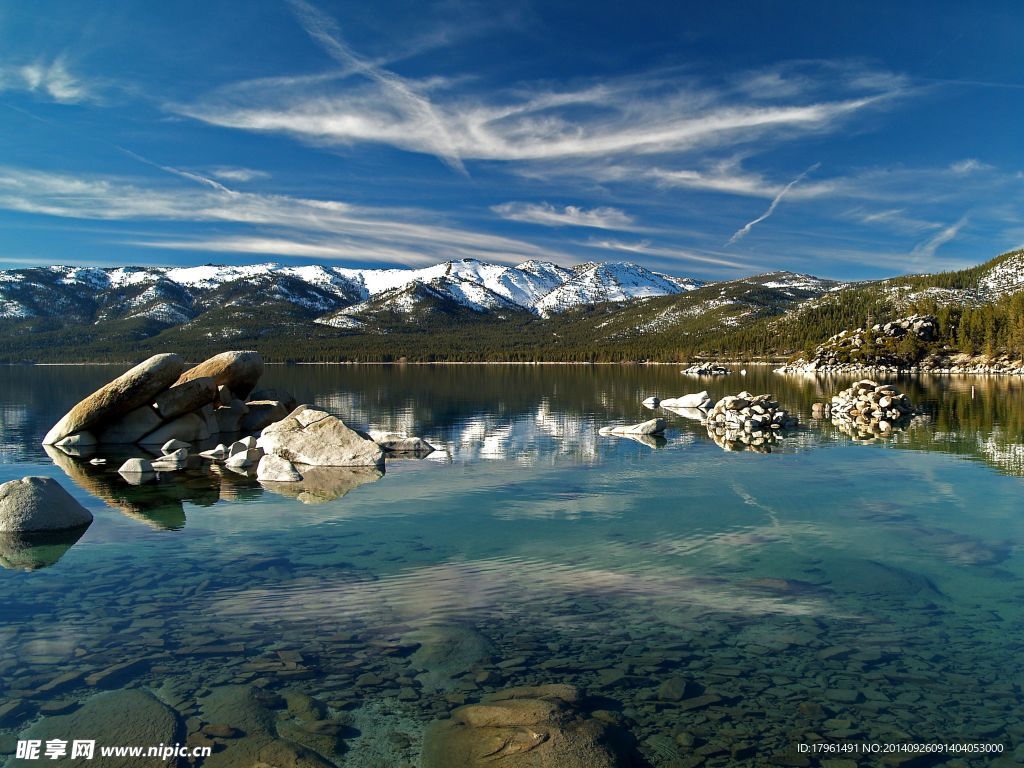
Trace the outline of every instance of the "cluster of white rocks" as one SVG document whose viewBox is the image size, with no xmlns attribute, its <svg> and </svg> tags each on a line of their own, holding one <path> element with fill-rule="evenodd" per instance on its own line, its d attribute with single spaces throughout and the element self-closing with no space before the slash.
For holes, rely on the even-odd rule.
<svg viewBox="0 0 1024 768">
<path fill-rule="evenodd" d="M 694 376 L 710 376 L 725 375 L 730 373 L 730 369 L 721 364 L 705 363 L 699 363 L 682 370 L 681 373 Z"/>
<path fill-rule="evenodd" d="M 333 498 L 322 487 L 344 485 L 349 478 L 332 476 L 365 469 L 381 477 L 385 455 L 422 457 L 436 450 L 422 438 L 381 431 L 365 433 L 348 426 L 339 418 L 309 405 L 297 405 L 289 394 L 272 390 L 253 392 L 264 367 L 258 352 L 245 351 L 222 353 L 186 371 L 178 354 L 158 354 L 121 375 L 75 405 L 48 433 L 43 443 L 51 453 L 71 461 L 89 457 L 108 446 L 134 443 L 144 449 L 144 455 L 126 459 L 117 472 L 128 484 L 139 485 L 155 480 L 159 475 L 187 470 L 207 471 L 213 465 L 252 477 L 269 486 L 288 482 L 310 498 Z M 56 490 L 38 491 L 26 502 L 8 503 L 18 509 L 46 505 L 58 509 L 51 496 L 58 492 L 68 495 L 55 481 L 48 481 Z M 205 450 L 198 450 L 220 436 L 232 438 Z M 100 455 L 89 460 L 99 467 L 108 461 Z"/>
<path fill-rule="evenodd" d="M 862 370 L 895 371 L 908 369 L 919 370 L 929 370 L 933 364 L 926 360 L 919 363 L 909 362 L 896 352 L 898 343 L 907 336 L 916 337 L 923 345 L 933 341 L 938 337 L 938 319 L 932 315 L 915 314 L 887 322 L 840 332 L 819 345 L 809 360 L 799 359 L 778 369 L 778 373 L 813 373 L 836 374 Z"/>
<path fill-rule="evenodd" d="M 818 418 L 830 418 L 835 425 L 853 436 L 866 438 L 888 434 L 904 426 L 919 412 L 906 395 L 892 384 L 879 384 L 872 380 L 865 379 L 857 382 L 832 397 L 830 404 L 816 403 L 812 406 L 812 415 Z"/>
<path fill-rule="evenodd" d="M 724 450 L 758 450 L 767 452 L 771 443 L 776 442 L 776 431 L 795 429 L 799 420 L 781 407 L 770 394 L 753 395 L 745 391 L 735 396 L 727 396 L 718 401 L 708 412 L 706 425 L 709 436 Z"/>
</svg>

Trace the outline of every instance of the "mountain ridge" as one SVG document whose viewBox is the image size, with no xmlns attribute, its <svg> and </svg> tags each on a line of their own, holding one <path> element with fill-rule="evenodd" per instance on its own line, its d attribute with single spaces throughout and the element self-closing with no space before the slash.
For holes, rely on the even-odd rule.
<svg viewBox="0 0 1024 768">
<path fill-rule="evenodd" d="M 942 339 L 955 339 L 961 317 L 982 329 L 974 346 L 985 345 L 984 326 L 995 324 L 994 338 L 1008 338 L 1018 312 L 1007 304 L 1024 290 L 1024 251 L 1013 251 L 968 269 L 931 275 L 907 275 L 872 281 L 842 282 L 800 273 L 773 271 L 734 280 L 708 282 L 662 274 L 628 262 L 590 262 L 568 267 L 533 260 L 511 267 L 474 260 L 449 261 L 419 269 L 354 269 L 322 265 L 288 266 L 270 263 L 233 266 L 164 267 L 40 267 L 0 271 L 0 361 L 124 358 L 167 347 L 202 350 L 227 342 L 260 348 L 270 360 L 603 360 L 684 359 L 717 354 L 785 357 L 819 343 L 839 331 L 920 311 L 943 316 Z M 971 315 L 999 306 L 998 319 Z"/>
</svg>

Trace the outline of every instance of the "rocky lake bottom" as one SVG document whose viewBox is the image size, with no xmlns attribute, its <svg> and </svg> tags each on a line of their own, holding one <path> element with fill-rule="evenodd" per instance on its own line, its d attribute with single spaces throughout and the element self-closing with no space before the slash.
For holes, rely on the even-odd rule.
<svg viewBox="0 0 1024 768">
<path fill-rule="evenodd" d="M 53 476 L 96 516 L 81 539 L 43 552 L 0 551 L 0 762 L 33 765 L 13 756 L 19 738 L 84 738 L 114 744 L 187 743 L 213 747 L 203 766 L 440 767 L 444 756 L 423 755 L 425 734 L 458 707 L 513 687 L 564 684 L 581 689 L 580 716 L 619 734 L 625 765 L 677 768 L 684 766 L 1024 765 L 1024 384 L 1017 378 L 915 378 L 897 383 L 925 413 L 889 436 L 864 440 L 812 414 L 812 406 L 853 381 L 780 376 L 764 368 L 698 380 L 673 367 L 495 366 L 270 366 L 265 380 L 358 426 L 420 434 L 442 450 L 423 460 L 388 461 L 385 474 L 335 476 L 333 493 L 292 499 L 241 473 L 190 470 L 133 488 L 109 468 L 53 460 L 39 444 L 48 427 L 74 402 L 112 376 L 111 368 L 7 368 L 0 386 L 0 482 L 31 474 Z M 665 439 L 647 442 L 597 434 L 601 426 L 651 418 L 641 400 L 704 390 L 715 399 L 744 390 L 769 393 L 801 422 L 764 451 L 723 451 L 701 423 L 667 413 Z M 799 750 L 815 744 L 1000 744 L 991 754 L 894 752 L 870 755 Z"/>
</svg>

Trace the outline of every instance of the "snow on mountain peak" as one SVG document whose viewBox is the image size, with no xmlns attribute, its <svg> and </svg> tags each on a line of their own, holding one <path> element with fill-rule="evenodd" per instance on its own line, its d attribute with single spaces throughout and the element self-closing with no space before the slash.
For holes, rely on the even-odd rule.
<svg viewBox="0 0 1024 768">
<path fill-rule="evenodd" d="M 568 268 L 534 259 L 512 267 L 470 259 L 461 259 L 422 268 L 379 268 L 357 269 L 322 265 L 288 266 L 271 263 L 244 265 L 209 265 L 170 268 L 131 266 L 104 269 L 61 266 L 42 270 L 53 276 L 42 280 L 47 284 L 58 283 L 80 291 L 99 294 L 106 290 L 138 292 L 155 285 L 171 285 L 201 303 L 225 286 L 231 286 L 233 303 L 245 302 L 237 289 L 248 283 L 259 284 L 264 296 L 271 295 L 311 311 L 333 312 L 381 297 L 391 291 L 415 284 L 425 285 L 447 299 L 476 310 L 512 309 L 546 315 L 590 303 L 677 294 L 700 286 L 697 281 L 663 275 L 630 263 L 587 263 Z M 26 285 L 32 280 L 21 271 L 0 272 L 0 302 L 4 302 L 2 316 L 23 316 L 35 314 L 7 290 L 9 286 Z M 267 291 L 268 282 L 277 288 Z"/>
</svg>

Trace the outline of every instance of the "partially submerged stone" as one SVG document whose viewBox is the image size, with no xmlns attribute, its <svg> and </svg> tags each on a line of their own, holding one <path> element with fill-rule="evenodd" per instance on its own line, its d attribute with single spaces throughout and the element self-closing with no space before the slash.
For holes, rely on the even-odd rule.
<svg viewBox="0 0 1024 768">
<path fill-rule="evenodd" d="M 278 455 L 295 464 L 342 467 L 353 466 L 377 466 L 383 461 L 383 451 L 372 439 L 349 428 L 339 419 L 326 412 L 305 406 L 300 406 L 287 417 L 265 428 L 256 444 L 266 453 Z"/>
<path fill-rule="evenodd" d="M 402 453 L 429 454 L 437 449 L 421 437 L 376 430 L 370 430 L 367 435 L 387 452 Z"/>
<path fill-rule="evenodd" d="M 606 427 L 599 430 L 599 433 L 603 435 L 611 434 L 616 435 L 655 435 L 663 433 L 666 427 L 666 423 L 664 419 L 656 418 L 635 425 Z"/>
<path fill-rule="evenodd" d="M 19 480 L 13 480 L 0 485 L 0 532 L 31 533 L 46 533 L 86 527 L 93 521 L 93 515 L 70 495 L 56 480 L 47 477 L 27 476 Z"/>
<path fill-rule="evenodd" d="M 263 482 L 300 482 L 303 478 L 291 462 L 277 455 L 265 455 L 260 459 L 257 469 L 257 479 Z"/>
</svg>

